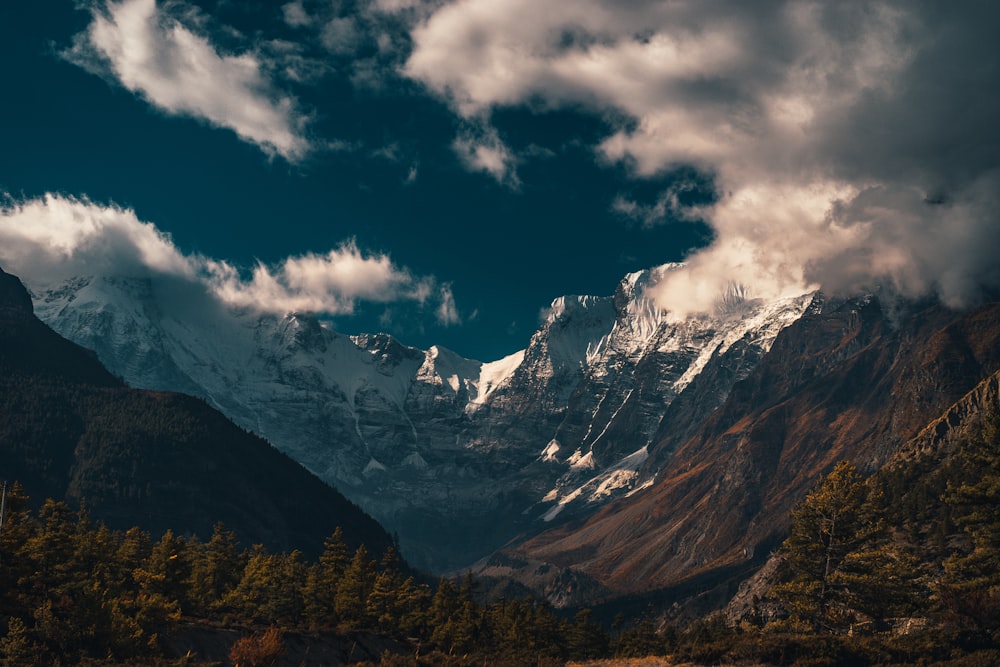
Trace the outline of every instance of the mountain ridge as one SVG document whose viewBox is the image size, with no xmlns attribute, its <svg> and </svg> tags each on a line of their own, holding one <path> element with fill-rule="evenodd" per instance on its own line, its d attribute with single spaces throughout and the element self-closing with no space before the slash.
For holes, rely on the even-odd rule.
<svg viewBox="0 0 1000 667">
<path fill-rule="evenodd" d="M 529 539 L 513 549 L 519 556 L 575 569 L 614 590 L 631 593 L 674 586 L 692 577 L 752 560 L 782 536 L 792 506 L 837 460 L 848 459 L 871 471 L 886 463 L 903 444 L 943 413 L 983 377 L 1000 367 L 1000 303 L 989 303 L 969 313 L 956 313 L 940 306 L 923 307 L 901 324 L 891 322 L 876 299 L 867 298 L 835 304 L 808 315 L 781 332 L 768 354 L 747 379 L 735 386 L 729 398 L 673 456 L 673 464 L 645 494 L 613 503 L 571 529 L 554 528 Z"/>
<path fill-rule="evenodd" d="M 308 554 L 319 554 L 324 539 L 340 524 L 352 544 L 366 543 L 376 554 L 393 544 L 387 533 L 353 504 L 257 436 L 245 432 L 200 399 L 170 392 L 131 389 L 101 366 L 95 355 L 53 332 L 32 314 L 28 293 L 15 277 L 0 271 L 0 429 L 0 462 L 5 480 L 19 480 L 37 501 L 49 497 L 85 504 L 92 516 L 120 529 L 137 525 L 156 535 L 166 530 L 208 538 L 215 522 L 222 521 L 248 545 L 259 542 L 276 549 L 299 549 Z"/>
<path fill-rule="evenodd" d="M 676 264 L 627 275 L 611 296 L 576 296 L 555 298 L 525 350 L 488 364 L 463 358 L 436 345 L 426 352 L 409 347 L 384 334 L 342 335 L 307 314 L 278 316 L 225 308 L 185 284 L 97 276 L 31 287 L 40 316 L 67 337 L 94 349 L 105 363 L 139 387 L 178 389 L 205 398 L 240 425 L 262 435 L 320 477 L 341 490 L 399 535 L 404 551 L 420 565 L 441 571 L 464 568 L 518 536 L 583 513 L 644 486 L 670 458 L 664 449 L 651 461 L 647 454 L 668 406 L 694 384 L 702 390 L 696 409 L 710 413 L 765 352 L 776 334 L 808 306 L 810 294 L 771 304 L 748 299 L 728 304 L 737 311 L 675 323 L 647 295 L 647 289 Z"/>
<path fill-rule="evenodd" d="M 385 334 L 342 335 L 307 314 L 278 316 L 200 306 L 193 319 L 179 319 L 168 298 L 136 303 L 134 294 L 155 295 L 160 286 L 130 291 L 118 305 L 115 278 L 78 279 L 72 286 L 33 292 L 54 322 L 82 342 L 99 339 L 124 371 L 135 366 L 146 348 L 114 336 L 148 329 L 149 359 L 165 358 L 238 421 L 276 438 L 279 446 L 398 531 L 405 554 L 428 568 L 450 572 L 474 565 L 483 574 L 514 577 L 560 605 L 571 605 L 747 575 L 782 537 L 791 507 L 837 459 L 852 458 L 868 471 L 882 465 L 912 436 L 1000 362 L 1000 307 L 993 303 L 961 313 L 931 302 L 907 302 L 883 290 L 837 299 L 817 292 L 770 301 L 751 298 L 740 286 L 721 296 L 718 313 L 677 320 L 655 307 L 647 290 L 675 264 L 625 276 L 611 297 L 572 296 L 556 298 L 524 350 L 497 362 L 469 361 L 440 346 L 418 351 Z M 198 318 L 222 325 L 227 348 L 199 339 L 207 331 Z M 161 323 L 131 318 L 137 312 L 158 314 Z"/>
</svg>

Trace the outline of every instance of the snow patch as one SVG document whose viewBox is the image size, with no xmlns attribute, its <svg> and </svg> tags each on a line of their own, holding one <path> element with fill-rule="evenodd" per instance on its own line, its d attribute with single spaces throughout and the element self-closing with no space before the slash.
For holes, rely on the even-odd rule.
<svg viewBox="0 0 1000 667">
<path fill-rule="evenodd" d="M 713 325 L 720 326 L 709 343 L 702 346 L 698 355 L 674 385 L 675 392 L 679 394 L 702 372 L 713 356 L 727 352 L 734 343 L 750 336 L 760 348 L 762 353 L 767 353 L 778 333 L 788 325 L 800 318 L 811 301 L 813 293 L 804 295 L 787 298 L 764 304 L 742 318 L 727 321 L 709 320 L 706 329 Z"/>
<path fill-rule="evenodd" d="M 548 510 L 541 518 L 546 522 L 551 522 L 565 507 L 565 506 L 572 502 L 582 493 L 582 489 L 578 489 L 567 496 L 559 500 L 558 504 Z"/>
<path fill-rule="evenodd" d="M 541 453 L 539 458 L 543 461 L 557 461 L 557 455 L 561 448 L 561 446 L 556 439 L 552 439 Z"/>
<path fill-rule="evenodd" d="M 521 350 L 496 361 L 482 364 L 479 375 L 477 396 L 469 404 L 482 405 L 495 390 L 506 382 L 523 362 L 526 350 Z"/>
<path fill-rule="evenodd" d="M 618 490 L 630 488 L 638 477 L 638 471 L 649 457 L 648 448 L 645 446 L 621 459 L 601 473 L 588 480 L 560 499 L 559 487 L 552 488 L 541 502 L 558 502 L 555 506 L 549 509 L 542 517 L 545 521 L 551 521 L 568 505 L 586 494 L 586 502 L 597 502 L 613 496 Z M 573 461 L 581 462 L 591 456 L 591 452 L 583 456 L 578 449 L 567 462 L 573 467 Z M 649 479 L 647 486 L 653 482 Z"/>
<path fill-rule="evenodd" d="M 637 472 L 630 470 L 613 470 L 609 474 L 605 475 L 603 480 L 593 492 L 588 496 L 588 501 L 592 502 L 600 500 L 611 495 L 614 491 L 628 486 L 638 476 Z"/>
<path fill-rule="evenodd" d="M 414 452 L 404 458 L 401 464 L 423 470 L 427 469 L 429 466 L 425 459 L 418 452 Z"/>
<path fill-rule="evenodd" d="M 590 450 L 584 455 L 580 449 L 577 449 L 569 458 L 566 462 L 572 469 L 591 469 L 595 467 L 595 463 L 593 458 L 593 454 Z"/>
</svg>

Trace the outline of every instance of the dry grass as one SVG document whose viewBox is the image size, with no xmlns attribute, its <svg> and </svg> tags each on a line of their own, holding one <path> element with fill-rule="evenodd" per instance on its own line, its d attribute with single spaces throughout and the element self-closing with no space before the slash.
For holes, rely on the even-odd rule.
<svg viewBox="0 0 1000 667">
<path fill-rule="evenodd" d="M 678 662 L 668 657 L 648 657 L 644 658 L 627 658 L 596 660 L 582 662 L 570 661 L 565 667 L 704 667 L 698 663 L 684 662 Z M 736 667 L 736 665 L 722 665 L 713 663 L 713 667 Z M 756 667 L 749 664 L 744 664 L 739 667 Z"/>
</svg>

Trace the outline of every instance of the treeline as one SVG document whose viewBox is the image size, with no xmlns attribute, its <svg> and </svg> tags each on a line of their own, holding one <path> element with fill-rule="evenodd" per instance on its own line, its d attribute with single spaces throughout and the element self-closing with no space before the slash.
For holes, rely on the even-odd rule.
<svg viewBox="0 0 1000 667">
<path fill-rule="evenodd" d="M 363 546 L 351 550 L 339 529 L 327 538 L 317 560 L 305 559 L 300 552 L 272 553 L 260 545 L 246 548 L 220 523 L 207 541 L 167 531 L 156 540 L 139 528 L 117 531 L 91 521 L 87 512 L 50 499 L 34 512 L 19 484 L 8 489 L 0 532 L 0 625 L 0 660 L 3 665 L 168 663 L 163 642 L 190 621 L 244 630 L 247 637 L 233 644 L 229 658 L 240 665 L 272 664 L 282 652 L 282 633 L 368 634 L 396 639 L 403 652 L 382 657 L 381 665 L 562 665 L 568 660 L 665 654 L 695 663 L 746 662 L 782 665 L 958 665 L 1000 664 L 1000 419 L 994 417 L 946 456 L 920 458 L 865 477 L 851 463 L 841 463 L 795 508 L 790 533 L 778 552 L 779 568 L 745 616 L 736 623 L 718 613 L 682 628 L 662 624 L 655 613 L 615 624 L 610 632 L 595 623 L 587 609 L 568 619 L 534 598 L 480 602 L 473 577 L 430 585 L 407 574 L 391 548 L 376 557 Z"/>
<path fill-rule="evenodd" d="M 949 454 L 920 457 L 865 477 L 849 462 L 841 462 L 794 510 L 790 534 L 780 549 L 776 578 L 735 627 L 720 615 L 704 619 L 687 629 L 686 636 L 700 635 L 700 639 L 663 647 L 697 662 L 756 661 L 767 664 L 854 665 L 920 664 L 925 665 L 1000 665 L 1000 418 L 993 416 Z"/>
<path fill-rule="evenodd" d="M 0 657 L 4 665 L 153 663 L 166 661 L 161 640 L 178 631 L 183 622 L 197 620 L 218 626 L 245 628 L 249 636 L 234 645 L 230 657 L 241 664 L 269 664 L 280 653 L 282 632 L 367 633 L 394 638 L 414 652 L 398 664 L 511 664 L 564 664 L 566 660 L 596 658 L 627 651 L 640 640 L 634 631 L 621 632 L 612 640 L 585 609 L 570 620 L 559 616 L 544 603 L 528 598 L 483 604 L 477 601 L 475 580 L 470 576 L 457 583 L 444 578 L 434 587 L 403 573 L 392 548 L 376 559 L 362 546 L 350 551 L 339 529 L 326 539 L 320 559 L 310 563 L 298 552 L 272 553 L 260 546 L 242 548 L 234 534 L 218 524 L 207 542 L 168 531 L 155 541 L 143 530 L 116 531 L 91 521 L 86 510 L 74 510 L 64 503 L 47 499 L 36 513 L 30 509 L 24 490 L 16 483 L 8 489 L 0 542 Z M 395 658 L 386 655 L 384 663 L 393 665 Z"/>
</svg>

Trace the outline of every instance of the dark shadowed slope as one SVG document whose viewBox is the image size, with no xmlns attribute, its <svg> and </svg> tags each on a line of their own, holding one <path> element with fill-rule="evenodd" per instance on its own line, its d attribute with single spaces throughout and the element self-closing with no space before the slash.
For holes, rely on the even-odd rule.
<svg viewBox="0 0 1000 667">
<path fill-rule="evenodd" d="M 105 370 L 91 353 L 55 334 L 33 315 L 28 294 L 17 278 L 0 271 L 0 479 L 20 480 L 36 501 L 44 497 L 85 501 L 92 515 L 115 527 L 138 525 L 156 534 L 166 529 L 208 537 L 215 522 L 222 521 L 248 544 L 260 542 L 274 549 L 300 549 L 309 554 L 319 553 L 324 538 L 340 525 L 351 543 L 365 542 L 372 553 L 381 553 L 392 541 L 381 527 L 341 495 L 260 438 L 245 432 L 200 400 L 176 393 L 131 390 Z"/>
</svg>

